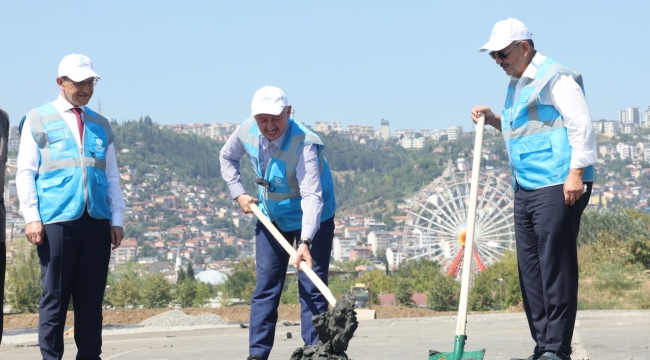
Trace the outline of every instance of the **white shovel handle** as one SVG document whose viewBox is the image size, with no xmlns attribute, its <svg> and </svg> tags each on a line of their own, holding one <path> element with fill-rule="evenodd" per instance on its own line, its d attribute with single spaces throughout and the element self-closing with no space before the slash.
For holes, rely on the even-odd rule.
<svg viewBox="0 0 650 360">
<path fill-rule="evenodd" d="M 297 257 L 297 252 L 282 235 L 266 216 L 259 208 L 256 204 L 251 204 L 250 207 L 253 212 L 257 217 L 273 235 L 280 244 L 288 253 L 294 262 Z M 325 297 L 333 308 L 336 304 L 336 300 L 335 298 L 329 289 L 312 269 L 307 264 L 304 260 L 300 264 L 300 268 L 309 278 Z"/>
<path fill-rule="evenodd" d="M 467 314 L 469 291 L 469 286 L 471 271 L 471 264 L 473 256 L 473 247 L 476 213 L 481 157 L 482 143 L 485 120 L 485 115 L 481 114 L 476 124 L 476 133 L 473 156 L 472 176 L 471 181 L 468 215 L 467 216 L 467 226 L 465 244 L 461 287 L 456 335 L 465 335 L 465 330 Z"/>
</svg>

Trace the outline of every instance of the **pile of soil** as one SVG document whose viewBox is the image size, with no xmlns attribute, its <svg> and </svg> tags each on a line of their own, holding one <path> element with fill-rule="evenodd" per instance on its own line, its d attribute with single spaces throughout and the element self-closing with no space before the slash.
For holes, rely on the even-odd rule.
<svg viewBox="0 0 650 360">
<path fill-rule="evenodd" d="M 138 324 L 148 318 L 170 310 L 168 307 L 159 309 L 120 309 L 103 311 L 103 324 Z M 428 309 L 410 308 L 391 306 L 378 306 L 372 308 L 376 311 L 377 319 L 398 318 L 444 316 L 456 316 L 458 312 L 436 312 Z M 215 314 L 220 316 L 228 322 L 249 323 L 250 306 L 233 306 L 221 308 L 185 308 L 181 310 L 189 315 L 208 314 Z M 16 314 L 4 316 L 4 328 L 34 328 L 38 326 L 38 314 Z M 280 305 L 278 310 L 279 314 L 279 320 L 300 321 L 300 305 Z M 74 314 L 69 311 L 65 323 L 71 326 L 74 322 Z M 513 308 L 506 310 L 510 312 L 523 312 L 523 308 Z"/>
<path fill-rule="evenodd" d="M 356 297 L 348 293 L 335 306 L 324 313 L 313 317 L 314 326 L 318 335 L 318 340 L 317 344 L 297 348 L 293 353 L 290 360 L 348 360 L 347 356 L 345 352 L 358 326 L 358 323 L 354 309 Z"/>
</svg>

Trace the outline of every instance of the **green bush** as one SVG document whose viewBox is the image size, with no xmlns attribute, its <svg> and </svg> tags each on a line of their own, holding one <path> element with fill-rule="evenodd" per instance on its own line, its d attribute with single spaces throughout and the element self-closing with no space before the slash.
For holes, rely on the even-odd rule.
<svg viewBox="0 0 650 360">
<path fill-rule="evenodd" d="M 38 311 L 39 302 L 42 294 L 42 290 L 40 278 L 40 264 L 36 249 L 36 247 L 29 243 L 21 244 L 22 251 L 17 251 L 13 261 L 7 268 L 7 277 L 5 286 L 6 296 L 5 300 L 7 304 L 11 306 L 12 311 L 18 313 L 33 313 Z"/>
<path fill-rule="evenodd" d="M 458 298 L 460 290 L 460 283 L 455 280 L 454 278 L 446 276 L 440 271 L 439 275 L 435 276 L 430 289 L 426 294 L 427 298 L 427 306 L 434 311 L 452 311 L 458 309 Z"/>
<path fill-rule="evenodd" d="M 155 274 L 147 275 L 142 286 L 142 304 L 147 308 L 161 308 L 168 307 L 172 299 L 171 293 L 172 289 L 171 285 L 162 273 L 157 273 Z"/>
</svg>

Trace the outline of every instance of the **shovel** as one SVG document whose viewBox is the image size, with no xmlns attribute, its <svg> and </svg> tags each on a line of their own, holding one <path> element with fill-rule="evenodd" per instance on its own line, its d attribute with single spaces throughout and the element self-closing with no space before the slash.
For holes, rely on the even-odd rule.
<svg viewBox="0 0 650 360">
<path fill-rule="evenodd" d="M 464 257 L 457 325 L 453 352 L 442 353 L 434 350 L 430 351 L 429 360 L 484 360 L 485 349 L 474 351 L 465 351 L 464 348 L 467 337 L 465 333 L 469 292 L 469 287 L 473 249 L 474 232 L 475 228 L 476 213 L 481 156 L 482 142 L 485 119 L 484 113 L 479 117 L 476 127 L 476 133 L 474 149 L 474 154 L 467 221 L 466 240 L 464 252 Z"/>
</svg>

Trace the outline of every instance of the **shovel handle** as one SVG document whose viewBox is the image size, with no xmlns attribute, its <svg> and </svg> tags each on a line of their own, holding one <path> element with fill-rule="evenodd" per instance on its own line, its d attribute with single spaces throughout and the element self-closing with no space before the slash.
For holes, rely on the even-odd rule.
<svg viewBox="0 0 650 360">
<path fill-rule="evenodd" d="M 476 124 L 476 132 L 473 157 L 473 162 L 468 209 L 466 237 L 465 245 L 459 306 L 456 334 L 464 336 L 466 324 L 471 270 L 471 264 L 473 256 L 473 245 L 474 239 L 478 190 L 480 171 L 482 143 L 485 120 L 485 115 L 481 114 Z"/>
<path fill-rule="evenodd" d="M 294 262 L 297 257 L 297 252 L 289 243 L 259 208 L 256 204 L 251 204 L 250 207 L 253 212 L 257 217 L 273 235 L 280 244 L 288 253 Z M 312 269 L 307 264 L 303 259 L 300 264 L 300 269 L 304 272 L 320 291 L 324 296 L 333 308 L 336 304 L 336 300 L 335 298 L 329 289 Z"/>
</svg>

